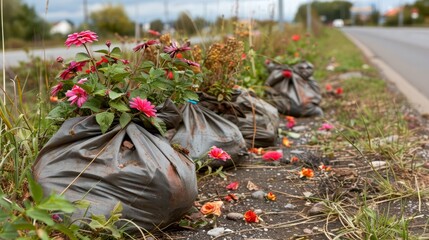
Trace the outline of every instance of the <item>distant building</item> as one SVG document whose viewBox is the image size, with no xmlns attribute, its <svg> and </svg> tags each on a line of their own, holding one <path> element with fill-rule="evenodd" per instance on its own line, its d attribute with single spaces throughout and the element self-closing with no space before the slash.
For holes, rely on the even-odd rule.
<svg viewBox="0 0 429 240">
<path fill-rule="evenodd" d="M 357 7 L 353 6 L 350 10 L 352 17 L 353 24 L 356 21 L 362 22 L 366 22 L 370 19 L 371 15 L 372 14 L 373 14 L 375 10 L 373 6 L 367 6 Z"/>
<path fill-rule="evenodd" d="M 58 22 L 55 22 L 51 28 L 50 33 L 52 35 L 57 34 L 66 35 L 72 32 L 74 27 L 73 23 L 71 21 L 67 20 L 62 20 Z"/>
</svg>

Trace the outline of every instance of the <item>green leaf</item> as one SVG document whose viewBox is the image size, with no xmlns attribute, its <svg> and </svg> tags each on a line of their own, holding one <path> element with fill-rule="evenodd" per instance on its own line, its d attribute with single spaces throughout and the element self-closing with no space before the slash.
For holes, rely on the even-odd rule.
<svg viewBox="0 0 429 240">
<path fill-rule="evenodd" d="M 130 109 L 123 101 L 119 100 L 115 101 L 110 101 L 109 103 L 110 107 L 118 111 L 122 112 L 126 112 L 130 111 Z"/>
<path fill-rule="evenodd" d="M 68 228 L 63 224 L 55 224 L 53 227 L 53 228 L 66 235 L 67 235 L 67 237 L 71 240 L 75 240 L 79 239 L 75 236 L 75 234 L 72 230 Z"/>
<path fill-rule="evenodd" d="M 159 56 L 163 59 L 169 61 L 171 60 L 171 58 L 169 54 L 165 53 L 160 53 L 160 55 Z"/>
<path fill-rule="evenodd" d="M 124 95 L 124 93 L 118 93 L 113 91 L 109 91 L 109 98 L 112 100 L 114 100 Z"/>
<path fill-rule="evenodd" d="M 121 58 L 121 49 L 118 47 L 114 47 L 111 52 L 110 56 L 116 58 Z"/>
<path fill-rule="evenodd" d="M 37 236 L 42 240 L 48 240 L 50 239 L 48 234 L 44 229 L 40 228 L 36 230 Z"/>
<path fill-rule="evenodd" d="M 101 112 L 96 115 L 96 120 L 100 127 L 102 133 L 104 134 L 109 128 L 113 122 L 114 118 L 114 114 L 109 112 Z"/>
<path fill-rule="evenodd" d="M 90 56 L 86 53 L 80 52 L 76 54 L 75 59 L 76 62 L 82 62 L 91 60 Z"/>
<path fill-rule="evenodd" d="M 86 91 L 84 92 L 91 93 L 92 93 L 94 89 L 92 86 L 85 84 L 76 84 L 79 86 L 83 89 Z"/>
<path fill-rule="evenodd" d="M 144 69 L 149 69 L 153 67 L 154 67 L 154 63 L 151 61 L 145 61 L 139 66 Z"/>
<path fill-rule="evenodd" d="M 125 128 L 131 120 L 132 119 L 131 114 L 124 112 L 125 113 L 121 113 L 123 114 L 121 115 L 119 120 L 121 128 Z"/>
<path fill-rule="evenodd" d="M 158 118 L 150 117 L 152 118 L 149 118 L 151 124 L 158 130 L 161 135 L 164 135 L 166 131 L 167 131 L 166 126 L 164 122 Z"/>
<path fill-rule="evenodd" d="M 300 134 L 299 133 L 291 132 L 287 132 L 287 135 L 291 138 L 295 139 L 299 139 L 300 138 Z"/>
<path fill-rule="evenodd" d="M 93 94 L 97 96 L 105 96 L 106 94 L 106 89 L 100 89 L 96 91 L 93 93 Z"/>
<path fill-rule="evenodd" d="M 53 226 L 55 223 L 52 219 L 51 215 L 45 210 L 40 209 L 36 208 L 33 207 L 33 208 L 28 209 L 25 211 L 26 215 L 36 220 L 42 221 L 43 222 L 49 226 Z"/>
<path fill-rule="evenodd" d="M 82 106 L 81 108 L 84 109 L 89 109 L 94 112 L 97 113 L 102 111 L 101 107 L 102 103 L 102 100 L 97 98 L 91 98 L 85 102 Z"/>
<path fill-rule="evenodd" d="M 60 102 L 55 108 L 51 110 L 47 116 L 48 119 L 61 120 L 65 119 L 68 115 L 76 109 L 76 106 L 72 106 L 67 102 Z"/>
<path fill-rule="evenodd" d="M 111 212 L 111 215 L 117 214 L 122 212 L 123 208 L 123 207 L 121 202 L 118 202 L 115 206 Z"/>
<path fill-rule="evenodd" d="M 194 92 L 189 90 L 185 90 L 183 94 L 183 98 L 186 100 L 193 100 L 198 101 L 199 99 L 198 95 Z"/>
<path fill-rule="evenodd" d="M 109 52 L 107 51 L 109 50 L 102 49 L 98 50 L 94 51 L 94 52 L 106 54 L 106 56 Z"/>
<path fill-rule="evenodd" d="M 131 99 L 137 97 L 141 97 L 139 98 L 146 99 L 147 97 L 147 92 L 141 89 L 137 89 L 135 90 L 130 93 L 130 97 L 129 98 Z"/>
<path fill-rule="evenodd" d="M 28 184 L 30 192 L 31 195 L 35 203 L 38 204 L 42 201 L 43 195 L 43 191 L 41 185 L 38 184 L 33 178 L 29 172 L 27 175 Z"/>
<path fill-rule="evenodd" d="M 54 194 L 51 194 L 49 197 L 40 204 L 37 207 L 44 210 L 55 211 L 59 211 L 67 213 L 72 213 L 75 209 L 75 208 L 72 203 L 71 203 L 62 196 Z"/>
<path fill-rule="evenodd" d="M 2 230 L 0 233 L 0 239 L 9 239 L 14 240 L 18 238 L 19 236 L 17 231 L 13 224 L 9 223 L 10 222 L 5 222 L 3 226 L 2 225 Z"/>
</svg>

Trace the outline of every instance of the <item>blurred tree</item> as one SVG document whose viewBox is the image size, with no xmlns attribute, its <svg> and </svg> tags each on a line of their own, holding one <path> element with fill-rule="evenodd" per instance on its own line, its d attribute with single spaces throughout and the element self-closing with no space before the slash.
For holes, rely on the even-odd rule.
<svg viewBox="0 0 429 240">
<path fill-rule="evenodd" d="M 115 6 L 111 4 L 109 4 L 99 10 L 92 12 L 90 15 L 90 25 L 92 25 L 99 34 L 112 34 L 116 33 L 120 35 L 132 35 L 134 31 L 134 25 L 126 13 L 123 6 L 119 5 Z"/>
<path fill-rule="evenodd" d="M 336 19 L 350 19 L 351 14 L 349 9 L 352 7 L 352 3 L 345 1 L 338 1 L 322 2 L 316 1 L 312 2 L 311 6 L 313 13 L 317 13 L 323 23 L 330 23 Z M 306 22 L 306 4 L 301 4 L 295 16 L 295 21 L 300 22 Z"/>
<path fill-rule="evenodd" d="M 162 31 L 164 27 L 164 25 L 162 21 L 163 20 L 157 19 L 150 22 L 150 29 L 153 30 L 160 32 L 162 32 Z"/>
<path fill-rule="evenodd" d="M 195 24 L 194 22 L 188 13 L 184 12 L 181 12 L 178 17 L 174 24 L 176 31 L 183 34 L 192 35 L 196 33 Z"/>
<path fill-rule="evenodd" d="M 28 40 L 40 40 L 42 37 L 45 38 L 49 37 L 49 27 L 48 23 L 38 16 L 34 8 L 27 5 L 21 2 L 21 0 L 9 0 L 3 1 L 4 21 L 4 28 L 5 40 L 15 39 Z"/>
</svg>

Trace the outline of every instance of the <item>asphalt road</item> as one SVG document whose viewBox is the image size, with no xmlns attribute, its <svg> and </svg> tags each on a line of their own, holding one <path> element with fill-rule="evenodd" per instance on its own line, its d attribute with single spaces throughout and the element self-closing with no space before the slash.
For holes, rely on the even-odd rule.
<svg viewBox="0 0 429 240">
<path fill-rule="evenodd" d="M 375 57 L 387 64 L 427 98 L 429 98 L 429 28 L 390 28 L 368 27 L 347 27 L 342 29 L 346 33 L 359 41 L 373 53 Z"/>
</svg>

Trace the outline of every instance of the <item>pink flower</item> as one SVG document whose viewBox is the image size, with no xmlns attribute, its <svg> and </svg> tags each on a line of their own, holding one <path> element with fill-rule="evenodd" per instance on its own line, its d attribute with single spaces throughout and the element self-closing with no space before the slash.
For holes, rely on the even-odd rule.
<svg viewBox="0 0 429 240">
<path fill-rule="evenodd" d="M 179 47 L 177 42 L 173 42 L 172 41 L 171 46 L 165 46 L 164 48 L 164 52 L 170 54 L 170 57 L 173 58 L 174 58 L 178 53 L 186 51 L 191 50 L 190 46 L 190 42 L 188 41 L 180 47 Z"/>
<path fill-rule="evenodd" d="M 81 79 L 76 83 L 80 84 L 84 84 L 88 79 L 87 78 L 83 78 Z"/>
<path fill-rule="evenodd" d="M 197 63 L 189 60 L 188 59 L 180 58 L 180 60 L 186 63 L 190 66 L 194 66 L 199 68 L 200 66 L 201 65 Z"/>
<path fill-rule="evenodd" d="M 230 155 L 222 149 L 215 146 L 213 146 L 209 152 L 208 155 L 209 157 L 214 159 L 216 160 L 220 160 L 225 161 L 229 159 L 231 159 Z"/>
<path fill-rule="evenodd" d="M 93 31 L 85 30 L 87 31 L 82 31 L 79 33 L 77 33 L 69 34 L 67 39 L 65 43 L 66 46 L 69 47 L 72 45 L 79 46 L 81 45 L 89 42 L 90 43 L 94 41 L 98 41 L 98 37 L 96 33 L 92 32 Z"/>
<path fill-rule="evenodd" d="M 111 41 L 109 40 L 108 39 L 105 43 L 105 44 L 109 49 L 111 45 Z"/>
<path fill-rule="evenodd" d="M 61 91 L 63 87 L 63 83 L 59 82 L 61 83 L 59 83 L 53 87 L 52 86 L 51 92 L 51 96 L 55 96 Z"/>
<path fill-rule="evenodd" d="M 61 63 L 65 60 L 60 56 L 58 56 L 56 59 L 57 62 Z"/>
<path fill-rule="evenodd" d="M 80 87 L 76 85 L 74 85 L 72 89 L 67 91 L 66 93 L 66 97 L 68 97 L 68 101 L 72 102 L 71 103 L 70 105 L 76 104 L 79 108 L 87 101 L 88 95 L 85 91 L 85 90 Z"/>
<path fill-rule="evenodd" d="M 160 36 L 161 35 L 160 32 L 153 30 L 148 30 L 147 32 L 152 35 L 155 36 Z"/>
<path fill-rule="evenodd" d="M 237 190 L 239 186 L 239 182 L 232 182 L 226 186 L 226 189 L 231 190 Z"/>
<path fill-rule="evenodd" d="M 322 126 L 317 130 L 323 130 L 321 131 L 325 130 L 323 131 L 328 131 L 334 128 L 334 126 L 328 123 L 323 123 Z"/>
<path fill-rule="evenodd" d="M 143 43 L 139 44 L 133 48 L 133 51 L 136 52 L 141 50 L 142 48 L 143 50 L 143 51 L 150 46 L 158 43 L 158 41 L 156 40 L 149 40 Z"/>
<path fill-rule="evenodd" d="M 276 161 L 281 160 L 279 159 L 283 157 L 283 152 L 273 151 L 269 151 L 265 153 L 262 157 L 264 160 L 269 161 Z"/>
<path fill-rule="evenodd" d="M 155 117 L 156 115 L 156 111 L 155 106 L 151 104 L 151 102 L 146 99 L 142 99 L 139 97 L 135 97 L 130 100 L 130 107 L 138 110 L 143 113 L 148 117 Z"/>
<path fill-rule="evenodd" d="M 327 89 L 325 90 L 329 92 L 332 91 L 332 85 L 330 84 L 326 84 L 325 88 Z"/>
</svg>

